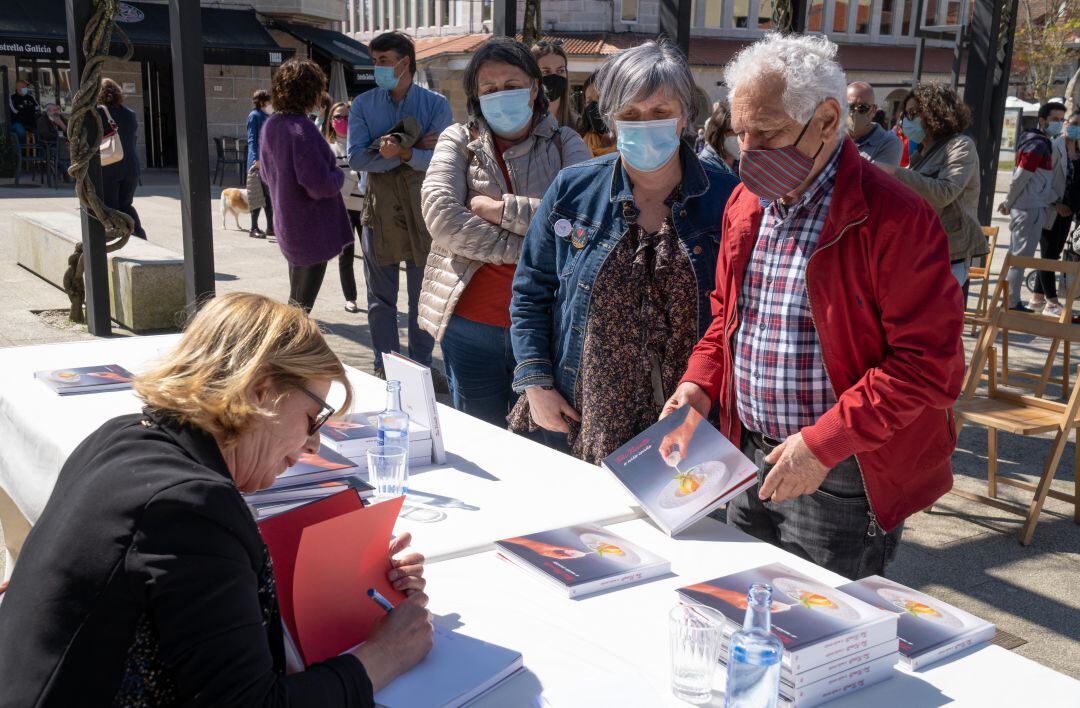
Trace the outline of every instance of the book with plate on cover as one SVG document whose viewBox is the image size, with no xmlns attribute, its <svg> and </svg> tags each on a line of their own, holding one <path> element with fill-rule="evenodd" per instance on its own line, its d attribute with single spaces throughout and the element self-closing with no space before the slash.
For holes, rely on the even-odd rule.
<svg viewBox="0 0 1080 708">
<path fill-rule="evenodd" d="M 667 573 L 671 569 L 668 561 L 595 524 L 585 524 L 496 541 L 501 557 L 562 588 L 572 597 L 584 595 L 620 585 L 637 582 Z"/>
<path fill-rule="evenodd" d="M 444 464 L 446 459 L 441 426 L 432 378 L 431 369 L 395 352 L 383 353 L 383 365 L 387 380 L 396 380 L 401 383 L 402 391 L 401 401 L 403 410 L 409 415 L 410 423 L 415 422 L 428 430 L 431 443 L 431 463 Z"/>
<path fill-rule="evenodd" d="M 755 483 L 757 476 L 757 467 L 695 410 L 687 404 L 646 429 L 603 460 L 603 466 L 621 482 L 653 520 L 669 535 L 676 534 L 708 514 Z"/>
<path fill-rule="evenodd" d="M 913 669 L 921 668 L 965 649 L 992 639 L 996 631 L 995 625 L 942 601 L 882 577 L 870 576 L 842 586 L 838 589 L 881 609 L 898 615 L 899 648 L 902 662 Z"/>
<path fill-rule="evenodd" d="M 121 366 L 114 364 L 92 366 L 76 368 L 48 370 L 35 372 L 34 376 L 60 395 L 82 394 L 131 388 L 133 374 Z"/>
<path fill-rule="evenodd" d="M 327 421 L 321 432 L 323 446 L 328 447 L 349 458 L 364 458 L 367 452 L 379 446 L 378 439 L 377 418 L 379 411 L 346 414 L 339 419 Z M 409 421 L 409 457 L 410 465 L 425 465 L 431 463 L 431 435 L 429 430 L 414 420 Z"/>
</svg>

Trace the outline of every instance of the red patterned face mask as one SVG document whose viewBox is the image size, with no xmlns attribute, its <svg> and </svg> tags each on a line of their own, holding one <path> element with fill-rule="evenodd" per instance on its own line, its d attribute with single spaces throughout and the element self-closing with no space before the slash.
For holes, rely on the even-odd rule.
<svg viewBox="0 0 1080 708">
<path fill-rule="evenodd" d="M 812 158 L 798 151 L 797 146 L 809 126 L 808 120 L 793 145 L 777 148 L 742 149 L 740 157 L 739 175 L 748 190 L 760 198 L 772 202 L 782 198 L 802 185 L 811 173 L 817 156 L 824 147 L 824 141 Z"/>
</svg>

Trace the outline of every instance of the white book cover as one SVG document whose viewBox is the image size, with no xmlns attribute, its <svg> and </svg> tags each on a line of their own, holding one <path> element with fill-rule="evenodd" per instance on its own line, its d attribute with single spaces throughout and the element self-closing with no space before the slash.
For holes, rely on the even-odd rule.
<svg viewBox="0 0 1080 708">
<path fill-rule="evenodd" d="M 430 368 L 422 365 L 398 353 L 383 353 L 383 365 L 387 380 L 397 380 L 401 382 L 401 395 L 402 407 L 411 419 L 429 430 L 432 443 L 431 457 L 435 464 L 444 464 L 446 459 L 441 427 Z"/>
<path fill-rule="evenodd" d="M 813 683 L 789 691 L 782 683 L 780 705 L 784 708 L 812 708 L 878 683 L 892 677 L 895 673 L 894 668 L 898 661 L 899 653 L 892 653 Z"/>
<path fill-rule="evenodd" d="M 894 639 L 830 661 L 817 667 L 811 668 L 797 674 L 791 674 L 789 666 L 782 666 L 781 679 L 784 686 L 789 690 L 810 684 L 841 672 L 847 671 L 860 665 L 883 657 L 887 655 L 898 653 L 898 641 Z M 724 641 L 721 652 L 721 663 L 726 663 L 727 659 L 729 635 L 725 634 Z"/>
</svg>

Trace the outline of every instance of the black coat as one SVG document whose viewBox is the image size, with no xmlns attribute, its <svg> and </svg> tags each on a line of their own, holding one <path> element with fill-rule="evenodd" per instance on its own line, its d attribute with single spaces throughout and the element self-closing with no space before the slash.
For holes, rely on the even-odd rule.
<svg viewBox="0 0 1080 708">
<path fill-rule="evenodd" d="M 282 633 L 269 557 L 252 515 L 234 484 L 214 438 L 198 430 L 157 416 L 129 415 L 109 421 L 79 445 L 66 462 L 42 516 L 27 538 L 0 610 L 0 706 L 94 706 L 116 704 L 227 706 L 373 706 L 372 687 L 360 662 L 351 655 L 332 658 L 301 673 L 285 677 Z"/>
<path fill-rule="evenodd" d="M 129 177 L 137 177 L 141 170 L 137 152 L 137 138 L 138 122 L 136 114 L 133 110 L 122 105 L 107 107 L 113 120 L 117 125 L 124 154 L 123 159 L 116 163 L 102 167 L 102 175 L 104 180 L 119 180 Z M 104 112 L 99 107 L 98 111 L 102 121 L 102 127 L 105 135 L 111 130 Z"/>
</svg>

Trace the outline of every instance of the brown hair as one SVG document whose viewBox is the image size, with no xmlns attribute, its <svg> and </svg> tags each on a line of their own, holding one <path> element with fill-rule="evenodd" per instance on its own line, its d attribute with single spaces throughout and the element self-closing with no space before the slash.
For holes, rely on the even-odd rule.
<svg viewBox="0 0 1080 708">
<path fill-rule="evenodd" d="M 972 111 L 951 87 L 938 83 L 920 83 L 904 97 L 901 103 L 901 110 L 905 111 L 909 100 L 914 100 L 926 134 L 933 142 L 965 131 L 972 123 Z"/>
<path fill-rule="evenodd" d="M 226 445 L 234 443 L 259 418 L 271 418 L 273 413 L 252 403 L 248 394 L 251 386 L 268 378 L 282 395 L 315 380 L 339 381 L 345 387 L 345 402 L 338 410 L 349 410 L 352 393 L 343 365 L 327 344 L 317 325 L 302 309 L 254 293 L 231 293 L 211 300 L 190 321 L 178 345 L 148 370 L 134 379 L 134 389 L 148 407 L 223 439 Z"/>
<path fill-rule="evenodd" d="M 264 89 L 257 89 L 252 96 L 252 103 L 254 108 L 260 109 L 267 103 L 271 101 L 271 96 L 269 92 Z"/>
<path fill-rule="evenodd" d="M 326 118 L 323 124 L 323 134 L 328 143 L 332 144 L 336 142 L 337 136 L 332 124 L 333 120 L 333 115 L 342 107 L 349 108 L 351 104 L 347 101 L 340 101 L 332 105 L 326 114 Z"/>
<path fill-rule="evenodd" d="M 292 58 L 283 63 L 273 75 L 271 90 L 274 109 L 279 112 L 304 114 L 320 105 L 321 95 L 325 91 L 327 83 L 325 74 L 317 63 L 309 59 L 300 59 Z"/>
<path fill-rule="evenodd" d="M 103 78 L 101 82 L 100 102 L 105 105 L 112 106 L 118 106 L 123 105 L 123 91 L 119 84 L 110 78 Z"/>
<path fill-rule="evenodd" d="M 560 126 L 568 126 L 573 127 L 577 122 L 578 117 L 571 105 L 571 89 L 568 72 L 569 66 L 568 56 L 560 39 L 553 40 L 542 40 L 533 45 L 530 52 L 537 61 L 544 56 L 553 54 L 562 58 L 567 66 L 567 81 L 566 88 L 562 97 L 557 97 L 553 100 L 561 99 L 558 115 L 554 115 Z M 538 89 L 543 92 L 542 84 Z"/>
<path fill-rule="evenodd" d="M 729 107 L 723 102 L 718 102 L 705 127 L 704 139 L 723 160 L 730 160 L 733 156 L 727 154 L 724 145 L 725 138 L 732 132 Z"/>
</svg>

